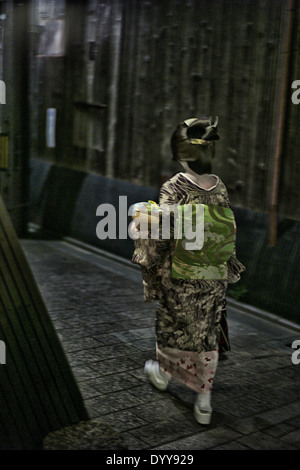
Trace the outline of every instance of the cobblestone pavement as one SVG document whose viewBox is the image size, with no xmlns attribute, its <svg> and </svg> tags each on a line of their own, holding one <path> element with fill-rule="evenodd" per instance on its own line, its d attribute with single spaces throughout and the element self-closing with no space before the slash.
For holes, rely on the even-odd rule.
<svg viewBox="0 0 300 470">
<path fill-rule="evenodd" d="M 144 361 L 155 358 L 155 339 L 154 330 L 155 304 L 144 304 L 140 273 L 135 269 L 58 240 L 27 239 L 21 241 L 77 380 L 90 416 L 118 430 L 124 438 L 129 450 L 187 450 L 210 449 L 216 450 L 279 449 L 291 450 L 300 448 L 300 365 L 293 365 L 291 344 L 296 339 L 300 339 L 300 330 L 286 328 L 232 308 L 228 309 L 229 327 L 232 350 L 220 361 L 214 385 L 212 401 L 213 409 L 212 423 L 207 427 L 197 424 L 192 416 L 195 393 L 181 385 L 172 382 L 167 392 L 159 392 L 149 384 L 143 372 Z"/>
</svg>

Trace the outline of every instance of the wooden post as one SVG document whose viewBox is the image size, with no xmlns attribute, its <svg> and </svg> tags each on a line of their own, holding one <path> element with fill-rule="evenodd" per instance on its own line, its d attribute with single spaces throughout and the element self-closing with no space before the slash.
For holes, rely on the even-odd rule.
<svg viewBox="0 0 300 470">
<path fill-rule="evenodd" d="M 286 22 L 286 26 L 283 37 L 284 41 L 282 75 L 281 85 L 279 93 L 279 104 L 277 124 L 275 139 L 275 151 L 273 167 L 270 207 L 269 246 L 275 246 L 277 237 L 277 223 L 278 195 L 280 172 L 283 148 L 283 135 L 285 127 L 287 100 L 287 93 L 290 76 L 290 68 L 291 46 L 294 18 L 295 0 L 289 0 L 287 5 Z"/>
</svg>

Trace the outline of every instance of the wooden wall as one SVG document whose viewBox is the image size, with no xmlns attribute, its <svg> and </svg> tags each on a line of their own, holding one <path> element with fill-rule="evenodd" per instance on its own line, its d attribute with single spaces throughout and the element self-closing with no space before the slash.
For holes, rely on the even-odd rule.
<svg viewBox="0 0 300 470">
<path fill-rule="evenodd" d="M 33 2 L 32 7 L 33 28 L 31 64 L 32 156 L 69 167 L 156 188 L 179 168 L 172 163 L 169 142 L 172 131 L 184 118 L 214 114 L 219 116 L 222 139 L 217 145 L 217 154 L 213 171 L 220 175 L 228 187 L 233 205 L 261 212 L 267 211 L 269 207 L 275 136 L 278 113 L 278 94 L 281 84 L 286 11 L 287 2 L 283 0 L 92 0 L 84 2 Z M 287 109 L 288 135 L 281 170 L 283 183 L 280 187 L 279 208 L 281 215 L 300 220 L 300 195 L 296 175 L 300 173 L 295 142 L 299 112 L 297 107 L 290 102 Z M 64 18 L 65 49 L 61 55 L 38 54 L 41 34 L 45 29 L 45 20 Z M 45 148 L 45 119 L 47 107 L 57 107 L 57 145 L 55 149 Z M 295 20 L 296 29 L 293 44 L 293 80 L 297 79 L 299 64 L 299 28 Z M 40 3 L 44 9 L 43 14 L 44 23 L 38 25 L 42 11 L 37 9 Z M 298 3 L 295 16 L 299 17 Z"/>
<path fill-rule="evenodd" d="M 299 146 L 298 140 L 300 125 L 300 104 L 293 104 L 291 99 L 292 95 L 295 90 L 290 87 L 295 80 L 300 80 L 300 3 L 296 1 L 294 25 L 291 48 L 291 65 L 287 104 L 287 109 L 285 125 L 283 137 L 282 171 L 280 181 L 280 189 L 279 193 L 280 199 L 280 210 L 281 214 L 288 218 L 300 220 L 299 208 L 300 204 L 300 169 Z"/>
<path fill-rule="evenodd" d="M 0 198 L 0 329 L 0 336 L 6 346 L 6 363 L 0 367 L 0 450 L 25 450 L 40 449 L 44 439 L 49 433 L 89 418 L 73 374 L 28 262 L 20 244 L 1 197 Z"/>
</svg>

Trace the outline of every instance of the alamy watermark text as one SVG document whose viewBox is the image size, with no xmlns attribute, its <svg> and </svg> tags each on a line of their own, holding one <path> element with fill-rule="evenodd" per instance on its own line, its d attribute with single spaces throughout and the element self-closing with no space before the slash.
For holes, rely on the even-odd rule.
<svg viewBox="0 0 300 470">
<path fill-rule="evenodd" d="M 119 209 L 118 214 L 113 204 L 105 203 L 98 206 L 96 212 L 96 216 L 100 216 L 101 220 L 97 223 L 96 230 L 97 237 L 102 240 L 107 239 L 127 239 L 128 237 L 134 240 L 139 239 L 148 239 L 150 234 L 150 239 L 158 239 L 167 240 L 172 238 L 179 239 L 185 238 L 185 248 L 188 250 L 198 250 L 202 248 L 204 241 L 204 210 L 202 204 L 196 205 L 193 209 L 191 204 L 181 206 L 176 204 L 172 205 L 163 204 L 159 206 L 155 204 L 143 203 L 134 204 L 128 208 L 127 203 L 127 196 L 119 196 Z M 133 219 L 128 226 L 128 216 L 132 216 Z M 173 218 L 174 223 L 170 222 Z"/>
<path fill-rule="evenodd" d="M 295 366 L 296 365 L 300 364 L 300 340 L 294 340 L 291 346 L 293 350 L 294 348 L 295 350 L 292 354 L 292 362 Z"/>
</svg>

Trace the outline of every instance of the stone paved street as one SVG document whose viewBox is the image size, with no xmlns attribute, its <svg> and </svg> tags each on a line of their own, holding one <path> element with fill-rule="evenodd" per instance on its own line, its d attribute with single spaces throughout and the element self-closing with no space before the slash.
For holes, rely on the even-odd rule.
<svg viewBox="0 0 300 470">
<path fill-rule="evenodd" d="M 167 392 L 159 392 L 149 384 L 143 372 L 144 361 L 155 358 L 155 341 L 154 330 L 155 304 L 144 304 L 140 273 L 135 268 L 59 240 L 36 239 L 32 238 L 21 241 L 79 385 L 90 417 L 99 419 L 121 433 L 129 449 L 174 450 L 220 449 L 235 450 L 258 449 L 300 449 L 300 365 L 294 365 L 291 360 L 293 340 L 300 339 L 300 329 L 287 328 L 241 311 L 235 307 L 228 307 L 229 328 L 232 350 L 220 361 L 213 389 L 213 413 L 211 425 L 206 428 L 196 423 L 193 416 L 195 393 L 180 385 L 172 382 Z"/>
</svg>

